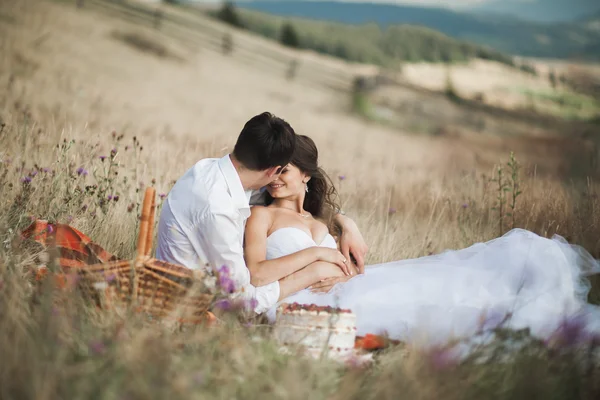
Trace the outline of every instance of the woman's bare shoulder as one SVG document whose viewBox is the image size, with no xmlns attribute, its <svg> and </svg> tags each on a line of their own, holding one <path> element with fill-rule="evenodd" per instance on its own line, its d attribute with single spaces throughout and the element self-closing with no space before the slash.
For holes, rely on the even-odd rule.
<svg viewBox="0 0 600 400">
<path fill-rule="evenodd" d="M 274 213 L 272 208 L 269 207 L 256 205 L 256 206 L 251 207 L 251 214 L 249 219 L 251 220 L 272 221 L 274 217 Z"/>
</svg>

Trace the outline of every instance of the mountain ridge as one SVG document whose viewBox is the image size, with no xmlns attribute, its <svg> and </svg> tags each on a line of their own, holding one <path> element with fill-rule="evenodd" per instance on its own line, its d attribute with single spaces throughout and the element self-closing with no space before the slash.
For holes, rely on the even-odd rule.
<svg viewBox="0 0 600 400">
<path fill-rule="evenodd" d="M 585 56 L 592 59 L 600 59 L 600 54 L 581 54 L 591 48 L 596 48 L 600 40 L 600 33 L 579 23 L 557 23 L 553 24 L 530 22 L 506 16 L 495 16 L 469 13 L 459 10 L 411 5 L 403 5 L 378 3 L 292 0 L 282 1 L 268 1 L 261 0 L 257 1 L 235 3 L 239 7 L 282 16 L 297 17 L 359 25 L 373 22 L 385 29 L 393 25 L 420 25 L 436 30 L 451 37 L 491 47 L 499 51 L 525 56 L 555 58 L 565 58 Z"/>
</svg>

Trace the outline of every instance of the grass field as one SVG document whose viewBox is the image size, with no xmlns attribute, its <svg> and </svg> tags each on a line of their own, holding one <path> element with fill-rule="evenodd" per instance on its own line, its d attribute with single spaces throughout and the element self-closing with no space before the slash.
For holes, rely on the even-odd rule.
<svg viewBox="0 0 600 400">
<path fill-rule="evenodd" d="M 522 333 L 525 349 L 504 359 L 493 358 L 484 364 L 473 359 L 458 362 L 447 349 L 410 352 L 408 357 L 396 348 L 379 355 L 375 366 L 341 365 L 280 354 L 263 326 L 248 326 L 231 321 L 218 328 L 191 328 L 175 332 L 162 325 L 146 323 L 140 316 L 96 311 L 74 295 L 59 299 L 51 286 L 37 294 L 27 278 L 44 257 L 25 250 L 17 235 L 35 216 L 70 223 L 122 258 L 134 256 L 138 210 L 144 186 L 154 185 L 159 193 L 166 193 L 177 178 L 199 158 L 227 154 L 246 119 L 267 109 L 289 121 L 298 133 L 311 135 L 321 150 L 320 160 L 339 186 L 344 208 L 356 221 L 370 246 L 368 263 L 416 257 L 491 239 L 516 226 L 547 236 L 559 234 L 600 258 L 600 210 L 597 125 L 546 117 L 453 103 L 437 92 L 395 87 L 383 88 L 399 123 L 392 125 L 372 123 L 351 112 L 351 94 L 290 79 L 270 66 L 249 66 L 239 58 L 201 48 L 193 50 L 161 32 L 66 2 L 25 0 L 0 4 L 0 250 L 0 398 L 217 398 L 297 398 L 358 399 L 517 398 L 596 399 L 599 393 L 600 370 L 586 359 L 599 344 L 592 341 L 587 348 L 571 337 L 559 337 L 551 344 L 538 343 Z M 518 199 L 512 216 L 498 214 L 495 178 L 498 164 L 506 171 L 511 150 L 521 164 Z M 595 278 L 589 301 L 600 303 L 600 281 Z M 502 355 L 505 339 L 491 345 Z M 428 74 L 411 74 L 413 82 L 421 76 L 425 88 Z M 273 44 L 272 51 L 290 52 Z"/>
</svg>

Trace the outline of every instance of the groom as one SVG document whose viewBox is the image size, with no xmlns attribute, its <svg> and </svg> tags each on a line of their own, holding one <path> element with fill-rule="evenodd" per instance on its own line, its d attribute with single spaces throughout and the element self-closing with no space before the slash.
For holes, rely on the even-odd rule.
<svg viewBox="0 0 600 400">
<path fill-rule="evenodd" d="M 162 207 L 158 229 L 158 243 L 156 257 L 162 260 L 179 264 L 192 269 L 229 267 L 231 275 L 237 289 L 235 296 L 252 301 L 256 306 L 254 310 L 258 314 L 267 311 L 280 300 L 306 287 L 306 272 L 300 271 L 290 276 L 263 286 L 255 287 L 251 285 L 249 271 L 244 261 L 243 242 L 245 223 L 250 214 L 250 205 L 261 204 L 260 189 L 277 179 L 282 170 L 290 161 L 295 148 L 296 134 L 287 122 L 269 113 L 265 112 L 250 119 L 243 128 L 237 140 L 233 152 L 219 159 L 204 159 L 199 161 L 179 179 L 169 193 Z M 361 235 L 353 221 L 339 213 L 335 219 L 342 229 L 341 246 L 346 260 L 353 254 L 360 272 L 364 271 L 364 258 L 367 248 Z"/>
</svg>

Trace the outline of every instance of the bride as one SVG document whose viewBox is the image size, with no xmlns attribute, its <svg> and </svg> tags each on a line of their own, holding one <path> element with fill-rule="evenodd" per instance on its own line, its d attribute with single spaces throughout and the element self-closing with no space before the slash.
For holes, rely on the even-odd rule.
<svg viewBox="0 0 600 400">
<path fill-rule="evenodd" d="M 349 308 L 357 315 L 357 334 L 386 334 L 393 339 L 411 342 L 441 343 L 452 339 L 468 337 L 483 330 L 490 330 L 500 325 L 515 329 L 529 328 L 533 335 L 547 339 L 568 317 L 584 320 L 585 330 L 600 332 L 600 308 L 587 303 L 586 299 L 590 286 L 585 276 L 600 272 L 599 264 L 581 247 L 569 244 L 559 236 L 548 239 L 522 229 L 514 229 L 501 237 L 485 243 L 478 243 L 464 249 L 416 259 L 402 260 L 366 267 L 364 274 L 357 274 L 351 264 L 337 249 L 336 242 L 326 224 L 328 210 L 335 209 L 333 185 L 318 165 L 318 153 L 314 142 L 306 136 L 299 136 L 296 151 L 291 162 L 267 189 L 269 195 L 266 207 L 254 207 L 247 223 L 245 238 L 245 256 L 253 284 L 258 286 L 282 279 L 294 279 L 297 287 L 307 287 L 281 301 Z M 274 321 L 274 308 L 268 312 L 269 320 Z"/>
</svg>

